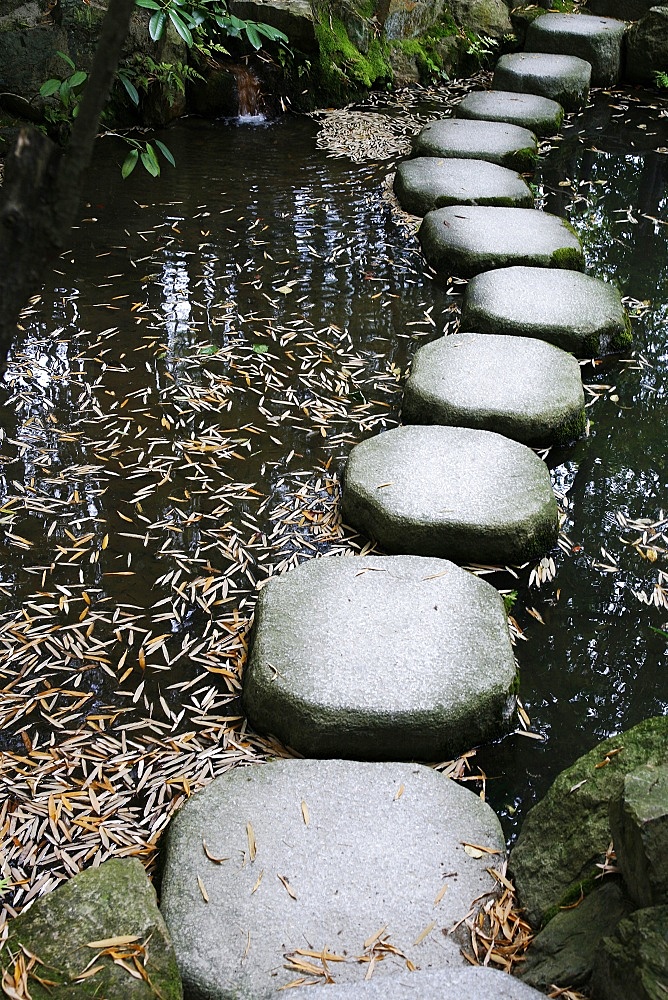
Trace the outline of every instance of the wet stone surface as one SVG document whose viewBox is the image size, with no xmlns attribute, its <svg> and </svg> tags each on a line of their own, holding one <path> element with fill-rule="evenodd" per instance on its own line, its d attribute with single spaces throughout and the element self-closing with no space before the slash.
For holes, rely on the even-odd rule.
<svg viewBox="0 0 668 1000">
<path fill-rule="evenodd" d="M 442 158 L 427 156 L 408 160 L 398 166 L 394 184 L 394 190 L 403 209 L 415 215 L 423 215 L 434 208 L 460 204 L 492 205 L 512 207 L 533 207 L 534 202 L 531 190 L 518 173 L 496 164 L 478 160 Z"/>
<path fill-rule="evenodd" d="M 473 745 L 501 734 L 507 726 L 515 668 L 503 603 L 494 588 L 446 560 L 398 556 L 317 559 L 269 581 L 261 592 L 257 607 L 244 688 L 244 708 L 256 730 L 273 734 L 305 756 L 401 760 L 437 760 L 455 757 Z"/>
<path fill-rule="evenodd" d="M 530 446 L 544 446 L 571 441 L 583 432 L 585 421 L 584 396 L 579 365 L 572 356 L 542 341 L 530 338 L 519 341 L 514 337 L 472 333 L 461 333 L 455 336 L 446 336 L 420 348 L 414 357 L 410 375 L 406 384 L 402 414 L 403 423 L 438 424 L 469 427 L 498 432 Z"/>
<path fill-rule="evenodd" d="M 537 153 L 536 137 L 528 130 L 512 124 L 486 121 L 471 121 L 450 118 L 429 123 L 422 129 L 413 142 L 413 155 L 418 156 L 429 156 L 476 159 L 484 160 L 522 172 L 533 170 Z"/>
<path fill-rule="evenodd" d="M 566 111 L 577 111 L 587 102 L 591 80 L 591 65 L 583 59 L 568 55 L 523 52 L 504 55 L 497 62 L 492 84 L 493 89 L 534 94 L 554 100 L 561 104 Z"/>
<path fill-rule="evenodd" d="M 535 95 L 500 91 L 485 91 L 472 93 L 464 97 L 456 107 L 454 112 L 457 118 L 506 122 L 528 129 L 538 136 L 552 135 L 559 131 L 563 121 L 564 111 L 559 103 L 548 98 Z"/>
</svg>

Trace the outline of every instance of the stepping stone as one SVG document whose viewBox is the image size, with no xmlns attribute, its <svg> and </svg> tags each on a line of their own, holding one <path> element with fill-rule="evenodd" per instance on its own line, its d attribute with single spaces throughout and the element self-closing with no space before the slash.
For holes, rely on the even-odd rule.
<svg viewBox="0 0 668 1000">
<path fill-rule="evenodd" d="M 511 207 L 533 207 L 534 199 L 530 188 L 518 173 L 494 163 L 478 160 L 441 158 L 429 156 L 403 161 L 398 167 L 394 183 L 394 190 L 403 209 L 415 215 L 423 215 L 434 208 L 459 204 L 496 205 Z"/>
<path fill-rule="evenodd" d="M 439 760 L 455 757 L 475 744 L 504 734 L 514 698 L 511 693 L 516 675 L 503 602 L 494 588 L 448 561 L 410 556 L 317 558 L 267 582 L 259 595 L 242 703 L 252 725 L 261 732 L 270 733 L 304 756 L 402 760 Z"/>
<path fill-rule="evenodd" d="M 473 793 L 430 768 L 415 764 L 358 762 L 335 760 L 280 760 L 271 763 L 232 769 L 189 799 L 170 824 L 165 840 L 161 908 L 178 954 L 185 996 L 206 1000 L 227 1000 L 234 996 L 261 1000 L 305 975 L 305 963 L 329 972 L 337 984 L 362 982 L 374 954 L 379 958 L 373 973 L 379 982 L 405 970 L 406 959 L 428 971 L 465 965 L 458 946 L 446 932 L 498 891 L 498 884 L 485 869 L 502 867 L 505 850 L 502 830 L 493 810 Z M 335 957 L 324 966 L 320 956 L 324 949 Z M 400 951 L 398 956 L 383 950 L 384 941 Z M 489 849 L 485 852 L 464 848 L 471 844 Z"/>
<path fill-rule="evenodd" d="M 531 446 L 546 446 L 571 442 L 583 433 L 586 421 L 584 395 L 579 364 L 572 356 L 540 340 L 527 338 L 520 342 L 512 336 L 485 335 L 474 333 L 461 333 L 454 336 L 446 336 L 422 347 L 416 352 L 405 389 L 402 417 L 404 423 L 439 424 L 491 430 Z"/>
<path fill-rule="evenodd" d="M 326 1000 L 544 1000 L 545 994 L 537 991 L 504 972 L 484 967 L 471 967 L 462 969 L 451 969 L 434 972 L 420 972 L 395 974 L 391 979 L 377 979 L 375 975 L 371 981 L 345 986 L 328 986 Z M 284 994 L 276 994 L 275 1000 L 284 1000 Z"/>
<path fill-rule="evenodd" d="M 472 206 L 455 206 L 433 210 L 426 215 L 419 229 L 418 236 L 425 257 L 429 265 L 445 278 L 454 275 L 467 278 L 484 271 L 515 265 L 532 265 L 543 268 L 561 268 L 584 270 L 584 257 L 579 238 L 568 222 L 560 217 L 532 209 Z M 477 330 L 477 326 L 468 324 L 469 329 Z"/>
<path fill-rule="evenodd" d="M 526 129 L 506 123 L 483 121 L 471 121 L 450 118 L 431 122 L 424 127 L 413 141 L 413 155 L 417 157 L 425 156 L 483 160 L 522 172 L 534 170 L 537 153 L 537 143 L 535 135 Z"/>
<path fill-rule="evenodd" d="M 345 471 L 342 508 L 345 521 L 376 539 L 386 551 L 430 555 L 466 562 L 490 564 L 518 563 L 546 553 L 557 538 L 557 508 L 546 466 L 530 448 L 492 432 L 465 428 L 411 425 L 393 429 L 361 442 L 352 449 Z"/>
<path fill-rule="evenodd" d="M 588 98 L 591 79 L 591 64 L 575 56 L 526 52 L 503 55 L 497 62 L 492 84 L 494 90 L 534 94 L 554 100 L 561 104 L 566 111 L 576 111 L 583 107 Z"/>
<path fill-rule="evenodd" d="M 483 91 L 467 94 L 454 109 L 457 118 L 506 122 L 526 128 L 539 136 L 553 135 L 559 131 L 563 122 L 564 110 L 557 102 L 537 95 L 498 91 Z"/>
<path fill-rule="evenodd" d="M 627 26 L 623 20 L 577 14 L 547 13 L 535 19 L 529 26 L 525 46 L 527 51 L 575 56 L 591 63 L 591 84 L 595 86 L 614 86 L 621 77 L 622 46 Z"/>
<path fill-rule="evenodd" d="M 576 272 L 517 266 L 477 275 L 467 286 L 462 309 L 462 326 L 481 332 L 542 339 L 580 357 L 591 357 L 626 348 L 632 341 L 630 320 L 622 304 L 619 290 L 612 284 Z"/>
</svg>

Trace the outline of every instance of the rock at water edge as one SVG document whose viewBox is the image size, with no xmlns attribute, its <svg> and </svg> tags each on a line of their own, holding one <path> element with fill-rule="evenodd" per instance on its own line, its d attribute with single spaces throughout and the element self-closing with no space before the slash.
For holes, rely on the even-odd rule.
<svg viewBox="0 0 668 1000">
<path fill-rule="evenodd" d="M 376 979 L 348 986 L 328 986 L 326 1000 L 544 1000 L 544 995 L 506 973 L 484 967 L 470 967 L 462 969 L 451 969 L 435 972 L 398 973 L 390 979 Z M 276 995 L 272 1000 L 283 1000 L 283 993 Z"/>
<path fill-rule="evenodd" d="M 625 21 L 577 14 L 561 14 L 549 13 L 538 17 L 529 25 L 525 48 L 529 51 L 576 56 L 592 64 L 591 85 L 596 86 L 614 86 L 619 80 L 621 75 L 622 47 L 627 26 Z"/>
<path fill-rule="evenodd" d="M 517 207 L 533 207 L 534 201 L 532 191 L 518 173 L 496 164 L 479 160 L 440 158 L 429 156 L 406 160 L 398 166 L 393 188 L 403 209 L 415 215 L 423 215 L 432 209 L 449 205 L 466 204 Z"/>
<path fill-rule="evenodd" d="M 668 903 L 668 763 L 661 766 L 647 765 L 625 776 L 622 794 L 610 805 L 610 820 L 617 861 L 629 893 L 639 908 Z"/>
<path fill-rule="evenodd" d="M 413 141 L 413 155 L 417 157 L 432 157 L 482 160 L 521 172 L 534 170 L 537 153 L 537 141 L 535 135 L 528 130 L 512 124 L 495 122 L 448 118 L 431 122 L 424 126 Z"/>
<path fill-rule="evenodd" d="M 601 1000 L 661 1000 L 668 990 L 668 905 L 638 910 L 619 924 L 615 934 L 603 940 L 594 969 L 593 980 L 594 995 Z"/>
<path fill-rule="evenodd" d="M 668 72 L 668 6 L 662 5 L 652 7 L 640 21 L 631 27 L 627 37 L 625 72 L 625 77 L 628 81 L 654 84 L 656 72 Z"/>
<path fill-rule="evenodd" d="M 556 101 L 535 95 L 498 91 L 483 91 L 467 94 L 453 110 L 457 118 L 506 122 L 525 128 L 539 136 L 553 135 L 559 131 L 563 122 L 564 110 Z"/>
<path fill-rule="evenodd" d="M 575 56 L 523 52 L 504 55 L 497 62 L 492 84 L 494 90 L 531 93 L 554 100 L 561 104 L 566 111 L 576 111 L 583 107 L 588 98 L 591 79 L 591 64 Z"/>
</svg>

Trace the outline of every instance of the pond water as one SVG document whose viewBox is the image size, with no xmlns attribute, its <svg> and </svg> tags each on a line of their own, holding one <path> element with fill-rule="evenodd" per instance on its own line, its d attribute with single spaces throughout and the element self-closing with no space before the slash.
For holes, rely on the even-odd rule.
<svg viewBox="0 0 668 1000">
<path fill-rule="evenodd" d="M 106 138 L 91 173 L 84 219 L 46 288 L 26 312 L 7 380 L 10 399 L 1 412 L 0 646 L 2 778 L 11 794 L 0 811 L 0 828 L 13 842 L 2 869 L 14 884 L 9 912 L 83 865 L 115 853 L 152 857 L 159 834 L 183 796 L 236 762 L 262 759 L 277 748 L 245 731 L 236 698 L 256 583 L 318 553 L 372 550 L 340 521 L 336 502 L 340 474 L 352 443 L 397 424 L 405 370 L 417 345 L 456 328 L 459 284 L 439 287 L 426 270 L 415 240 L 386 193 L 392 158 L 354 162 L 317 147 L 318 120 L 287 116 L 258 125 L 186 120 L 163 134 L 178 163 L 157 181 L 137 173 L 121 182 L 122 146 Z M 518 641 L 522 699 L 533 731 L 478 750 L 469 764 L 487 775 L 486 793 L 512 839 L 525 812 L 564 766 L 601 739 L 666 709 L 668 654 L 668 624 L 668 471 L 665 458 L 668 292 L 668 233 L 664 188 L 668 173 L 668 105 L 655 95 L 634 91 L 600 95 L 548 150 L 534 179 L 545 208 L 569 216 L 585 241 L 589 272 L 620 284 L 634 314 L 635 348 L 626 354 L 583 366 L 592 422 L 588 438 L 546 457 L 565 511 L 564 534 L 539 587 L 534 566 L 487 576 L 498 588 L 519 591 L 513 614 L 526 641 Z M 410 121 L 442 115 L 451 97 L 417 95 L 374 101 L 363 110 L 384 115 L 387 128 L 369 124 L 379 148 L 411 130 Z"/>
</svg>

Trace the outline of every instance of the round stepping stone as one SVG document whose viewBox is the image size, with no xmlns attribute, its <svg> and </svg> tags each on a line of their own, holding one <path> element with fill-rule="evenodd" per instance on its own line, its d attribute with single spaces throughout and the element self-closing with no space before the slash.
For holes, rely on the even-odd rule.
<svg viewBox="0 0 668 1000">
<path fill-rule="evenodd" d="M 419 229 L 418 238 L 428 264 L 444 277 L 455 275 L 467 278 L 484 271 L 515 265 L 533 265 L 537 267 L 584 270 L 584 256 L 578 236 L 568 222 L 561 218 L 541 211 L 500 207 L 455 206 L 433 210 L 426 215 Z M 467 324 L 469 329 L 477 328 Z"/>
<path fill-rule="evenodd" d="M 334 760 L 284 760 L 231 770 L 191 797 L 171 822 L 165 840 L 161 906 L 178 958 L 185 996 L 205 1000 L 229 1000 L 230 996 L 264 998 L 304 975 L 304 962 L 325 970 L 320 955 L 325 950 L 336 957 L 326 965 L 337 985 L 362 981 L 374 952 L 386 956 L 373 971 L 380 981 L 404 969 L 406 959 L 426 970 L 465 965 L 458 946 L 446 932 L 497 892 L 498 884 L 485 869 L 501 867 L 505 852 L 501 827 L 492 809 L 475 794 L 426 766 L 397 763 L 370 763 Z M 381 950 L 383 940 L 400 951 L 396 960 Z M 492 853 L 465 850 L 468 844 L 481 845 Z"/>
<path fill-rule="evenodd" d="M 491 430 L 531 446 L 544 446 L 567 443 L 582 435 L 586 423 L 584 394 L 579 364 L 572 356 L 541 340 L 527 338 L 520 343 L 515 337 L 466 333 L 446 336 L 420 348 L 414 357 L 404 396 L 402 418 L 404 423 L 439 424 Z"/>
<path fill-rule="evenodd" d="M 625 22 L 611 18 L 572 14 L 547 13 L 537 18 L 529 25 L 525 47 L 527 51 L 558 54 L 578 57 L 591 63 L 591 84 L 597 86 L 612 86 L 619 81 L 621 74 L 622 45 L 627 26 Z"/>
<path fill-rule="evenodd" d="M 423 128 L 413 141 L 413 155 L 417 157 L 425 156 L 483 160 L 522 172 L 534 170 L 537 151 L 536 136 L 528 130 L 512 124 L 486 121 L 471 121 L 449 118 L 431 122 Z"/>
<path fill-rule="evenodd" d="M 401 973 L 393 975 L 391 979 L 377 979 L 375 975 L 371 981 L 343 986 L 328 986 L 326 1000 L 544 1000 L 545 995 L 506 973 L 485 967 L 469 968 L 430 972 Z M 275 995 L 275 1000 L 284 1000 L 284 993 Z"/>
<path fill-rule="evenodd" d="M 477 275 L 467 286 L 462 311 L 462 326 L 483 333 L 492 333 L 523 337 L 533 337 L 544 340 L 580 357 L 598 356 L 608 351 L 618 351 L 628 346 L 632 339 L 630 320 L 622 304 L 619 290 L 614 286 L 593 277 L 573 272 L 518 266 Z"/>
<path fill-rule="evenodd" d="M 552 99 L 559 103 L 568 111 L 577 111 L 587 102 L 591 78 L 591 64 L 575 56 L 524 52 L 503 55 L 497 62 L 492 84 L 494 90 L 534 94 Z"/>
<path fill-rule="evenodd" d="M 462 99 L 455 109 L 457 118 L 506 122 L 526 128 L 539 136 L 554 135 L 561 128 L 565 110 L 555 101 L 537 95 L 498 91 L 482 91 L 469 94 Z"/>
<path fill-rule="evenodd" d="M 439 760 L 455 757 L 475 744 L 507 732 L 516 672 L 503 603 L 496 589 L 448 561 L 411 556 L 315 559 L 269 581 L 260 591 L 242 701 L 250 722 L 258 731 L 272 734 L 304 756 L 402 760 Z"/>
<path fill-rule="evenodd" d="M 494 163 L 478 160 L 441 158 L 428 156 L 404 161 L 398 167 L 394 183 L 394 190 L 403 209 L 415 215 L 423 215 L 434 208 L 459 204 L 493 205 L 512 207 L 533 207 L 534 199 L 530 188 L 518 173 Z"/>
<path fill-rule="evenodd" d="M 396 428 L 359 443 L 350 452 L 343 484 L 343 517 L 348 523 L 372 536 L 388 552 L 406 552 L 450 558 L 460 562 L 492 564 L 518 563 L 543 554 L 557 541 L 557 509 L 546 465 L 527 447 L 493 432 L 464 428 L 413 425 Z"/>
</svg>

